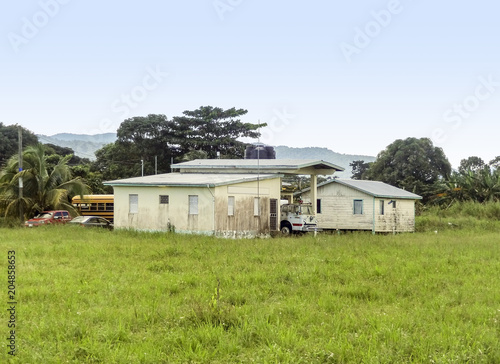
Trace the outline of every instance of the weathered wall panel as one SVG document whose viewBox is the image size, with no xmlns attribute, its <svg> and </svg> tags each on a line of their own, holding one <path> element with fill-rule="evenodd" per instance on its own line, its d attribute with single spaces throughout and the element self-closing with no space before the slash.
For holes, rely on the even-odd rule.
<svg viewBox="0 0 500 364">
<path fill-rule="evenodd" d="M 391 199 L 387 198 L 383 199 L 375 198 L 368 194 L 337 183 L 331 183 L 318 187 L 318 199 L 321 199 L 321 213 L 317 214 L 319 228 L 328 229 L 353 230 L 372 230 L 375 225 L 375 232 L 409 232 L 414 231 L 415 221 L 415 201 L 407 199 L 394 199 L 396 202 L 396 208 L 392 208 Z M 358 199 L 363 201 L 363 214 L 359 215 L 354 214 L 354 199 Z M 302 197 L 306 202 L 310 197 L 310 192 L 302 193 Z M 384 214 L 382 215 L 380 209 L 380 200 L 384 201 Z"/>
<path fill-rule="evenodd" d="M 281 184 L 281 178 L 275 178 L 261 181 L 249 182 L 220 186 L 215 188 L 201 187 L 159 187 L 153 186 L 143 187 L 115 186 L 114 190 L 115 200 L 115 219 L 114 224 L 116 228 L 124 228 L 148 230 L 160 230 L 165 231 L 172 227 L 179 232 L 188 232 L 239 236 L 254 235 L 260 233 L 269 233 L 269 205 L 270 198 L 279 199 Z M 198 195 L 198 215 L 189 215 L 189 195 Z M 138 194 L 138 213 L 129 213 L 129 194 Z M 228 196 L 235 196 L 234 216 L 228 216 Z M 260 216 L 254 216 L 254 197 L 259 197 L 260 205 Z M 160 195 L 169 195 L 169 204 L 160 204 Z"/>
</svg>

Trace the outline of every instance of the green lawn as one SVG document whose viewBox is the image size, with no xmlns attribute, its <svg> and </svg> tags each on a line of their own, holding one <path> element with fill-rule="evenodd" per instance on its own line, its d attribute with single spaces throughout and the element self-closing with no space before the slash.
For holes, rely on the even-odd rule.
<svg viewBox="0 0 500 364">
<path fill-rule="evenodd" d="M 496 230 L 452 230 L 400 235 L 342 234 L 272 239 L 228 240 L 186 235 L 96 231 L 63 226 L 32 229 L 0 229 L 0 266 L 4 276 L 2 299 L 0 362 L 31 363 L 248 363 L 500 363 L 500 233 Z M 10 250 L 16 251 L 16 358 L 7 355 L 9 331 L 7 257 Z"/>
</svg>

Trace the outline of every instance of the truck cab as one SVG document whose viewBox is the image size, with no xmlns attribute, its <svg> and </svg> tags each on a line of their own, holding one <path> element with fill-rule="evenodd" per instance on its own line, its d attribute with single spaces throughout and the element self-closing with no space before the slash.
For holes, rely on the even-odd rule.
<svg viewBox="0 0 500 364">
<path fill-rule="evenodd" d="M 317 226 L 317 220 L 313 212 L 312 205 L 310 204 L 284 204 L 281 206 L 280 227 L 281 233 L 284 235 L 289 235 L 294 232 L 299 232 L 318 231 Z"/>
</svg>

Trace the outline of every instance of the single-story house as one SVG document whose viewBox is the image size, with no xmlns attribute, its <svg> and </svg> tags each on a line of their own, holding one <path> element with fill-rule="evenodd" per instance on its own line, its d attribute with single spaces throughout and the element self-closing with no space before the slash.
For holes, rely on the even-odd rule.
<svg viewBox="0 0 500 364">
<path fill-rule="evenodd" d="M 302 175 L 310 175 L 311 181 L 311 192 L 313 201 L 317 190 L 317 175 L 331 175 L 337 171 L 342 171 L 345 169 L 326 161 L 310 159 L 233 159 L 197 159 L 190 161 L 172 165 L 171 168 L 182 173 L 240 173 L 261 174 Z M 316 207 L 313 206 L 313 213 Z"/>
<path fill-rule="evenodd" d="M 332 179 L 317 185 L 316 210 L 319 227 L 324 229 L 347 230 L 370 230 L 374 232 L 413 232 L 415 228 L 415 201 L 421 199 L 421 196 L 412 193 L 379 181 L 340 179 Z M 305 201 L 311 202 L 310 189 L 306 189 L 296 193 Z"/>
<path fill-rule="evenodd" d="M 330 175 L 343 168 L 325 161 L 311 160 L 286 160 L 224 159 L 210 160 L 202 159 L 172 165 L 173 173 L 130 178 L 104 182 L 114 188 L 114 227 L 119 228 L 158 231 L 174 230 L 178 232 L 209 234 L 225 236 L 245 236 L 266 235 L 280 230 L 280 201 L 282 186 L 282 177 L 286 174 L 311 174 L 312 187 L 316 187 L 317 175 Z M 317 191 L 313 188 L 312 195 Z"/>
<path fill-rule="evenodd" d="M 156 231 L 174 230 L 178 232 L 209 234 L 227 236 L 251 236 L 265 234 L 279 230 L 279 203 L 281 188 L 281 174 L 244 174 L 222 173 L 169 173 L 104 182 L 114 188 L 114 228 L 121 228 Z"/>
</svg>

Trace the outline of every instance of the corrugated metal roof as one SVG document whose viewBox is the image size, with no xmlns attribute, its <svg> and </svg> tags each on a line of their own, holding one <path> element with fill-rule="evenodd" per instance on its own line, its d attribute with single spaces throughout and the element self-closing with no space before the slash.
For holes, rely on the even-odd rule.
<svg viewBox="0 0 500 364">
<path fill-rule="evenodd" d="M 318 184 L 318 187 L 326 185 L 330 183 L 338 183 L 379 198 L 388 198 L 411 199 L 421 199 L 422 197 L 413 193 L 407 191 L 393 186 L 383 182 L 377 181 L 362 180 L 342 179 L 334 179 Z M 310 188 L 302 190 L 304 192 L 310 190 Z"/>
<path fill-rule="evenodd" d="M 172 169 L 254 169 L 259 168 L 262 170 L 282 170 L 286 171 L 291 170 L 296 170 L 304 168 L 326 169 L 330 169 L 334 172 L 335 170 L 342 171 L 345 169 L 341 167 L 326 161 L 310 159 L 246 159 L 197 159 L 195 160 L 171 165 Z"/>
<path fill-rule="evenodd" d="M 259 175 L 253 174 L 227 174 L 193 173 L 170 173 L 166 174 L 162 174 L 108 181 L 104 182 L 105 185 L 116 186 L 182 186 L 197 187 L 195 186 L 205 187 L 208 185 L 211 187 L 238 183 L 255 181 L 258 179 L 263 180 L 281 177 L 283 175 L 275 174 L 263 174 Z"/>
</svg>

